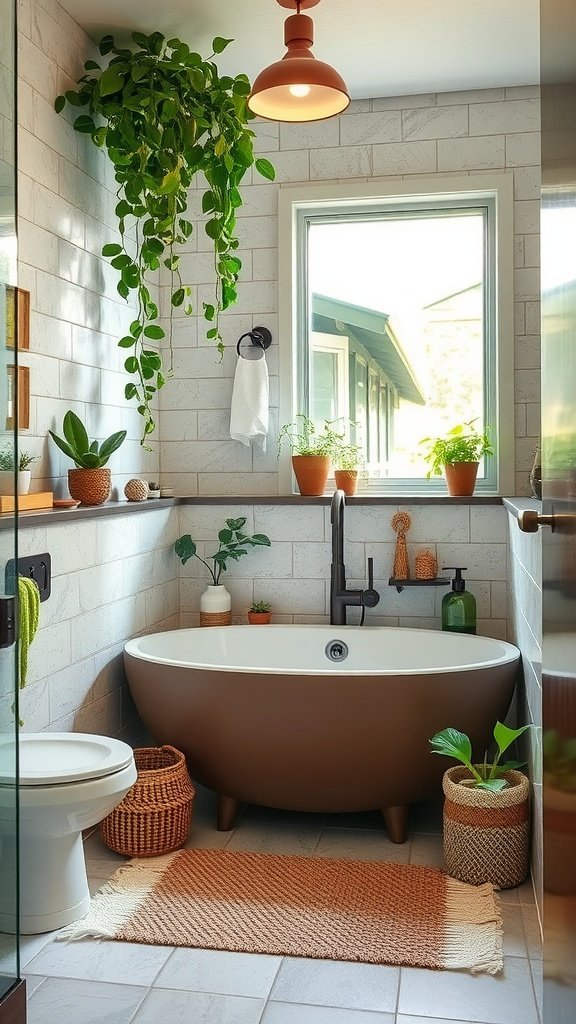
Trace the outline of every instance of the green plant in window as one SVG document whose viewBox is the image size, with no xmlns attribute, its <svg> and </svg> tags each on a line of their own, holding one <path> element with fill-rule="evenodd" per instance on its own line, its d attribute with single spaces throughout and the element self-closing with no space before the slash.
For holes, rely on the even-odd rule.
<svg viewBox="0 0 576 1024">
<path fill-rule="evenodd" d="M 279 432 L 277 442 L 277 453 L 279 458 L 284 444 L 288 445 L 292 454 L 299 455 L 332 456 L 338 445 L 342 444 L 345 436 L 334 430 L 333 421 L 325 420 L 323 428 L 319 430 L 313 421 L 304 414 L 297 414 L 294 422 L 283 425 Z"/>
<path fill-rule="evenodd" d="M 473 429 L 474 419 L 466 423 L 457 425 L 448 431 L 445 436 L 435 438 L 425 437 L 419 443 L 424 449 L 424 457 L 431 467 L 426 475 L 429 479 L 432 475 L 441 475 L 444 465 L 465 462 L 478 462 L 482 457 L 494 454 L 488 433 L 481 433 Z"/>
<path fill-rule="evenodd" d="M 223 51 L 232 40 L 216 36 L 211 56 L 205 60 L 177 37 L 167 41 L 159 31 L 148 35 L 136 32 L 131 35 L 136 49 L 117 47 L 111 34 L 99 41 L 101 55 L 113 54 L 107 67 L 88 59 L 77 91 L 69 90 L 54 101 L 58 113 L 67 105 L 79 110 L 73 128 L 90 136 L 96 146 L 105 148 L 114 168 L 117 185 L 117 214 L 120 238 L 103 246 L 102 253 L 119 273 L 118 292 L 125 299 L 134 292 L 139 310 L 128 331 L 117 343 L 128 352 L 124 368 L 135 379 L 125 386 L 126 400 L 135 400 L 144 421 L 142 443 L 156 429 L 151 406 L 157 390 L 164 386 L 166 372 L 157 345 L 166 337 L 150 288 L 150 273 L 162 269 L 168 272 L 170 284 L 170 317 L 177 307 L 191 314 L 190 289 L 182 280 L 177 247 L 186 242 L 194 228 L 187 216 L 188 190 L 195 174 L 200 173 L 207 185 L 202 197 L 202 213 L 208 216 L 204 228 L 214 247 L 215 300 L 203 304 L 204 317 L 208 322 L 207 336 L 223 351 L 218 315 L 236 301 L 241 261 L 237 255 L 236 210 L 243 204 L 238 185 L 252 164 L 263 177 L 272 180 L 275 172 L 268 160 L 253 157 L 252 132 L 246 125 L 253 115 L 246 105 L 251 86 L 246 75 L 221 76 L 212 58 Z"/>
</svg>

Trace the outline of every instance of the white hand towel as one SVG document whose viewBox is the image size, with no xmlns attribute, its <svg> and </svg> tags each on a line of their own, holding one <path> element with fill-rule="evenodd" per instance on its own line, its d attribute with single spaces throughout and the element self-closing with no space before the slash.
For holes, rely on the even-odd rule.
<svg viewBox="0 0 576 1024">
<path fill-rule="evenodd" d="M 266 360 L 264 356 L 257 359 L 239 358 L 236 365 L 231 406 L 230 429 L 230 437 L 248 446 L 253 442 L 263 451 L 266 451 L 266 439 L 269 427 L 269 380 Z"/>
</svg>

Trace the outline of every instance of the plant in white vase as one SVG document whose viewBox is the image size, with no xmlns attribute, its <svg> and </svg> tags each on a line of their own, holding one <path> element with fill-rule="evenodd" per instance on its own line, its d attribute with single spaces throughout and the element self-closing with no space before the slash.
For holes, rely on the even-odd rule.
<svg viewBox="0 0 576 1024">
<path fill-rule="evenodd" d="M 265 534 L 255 534 L 251 536 L 243 532 L 247 517 L 225 519 L 225 526 L 218 533 L 219 548 L 210 558 L 212 565 L 198 554 L 197 547 L 190 534 L 181 535 L 174 544 L 175 551 L 184 565 L 191 557 L 196 557 L 207 568 L 212 581 L 201 596 L 200 603 L 200 625 L 226 625 L 231 623 L 231 599 L 228 590 L 220 582 L 221 574 L 227 570 L 228 560 L 236 561 L 248 552 L 248 547 L 270 547 L 271 541 Z"/>
<path fill-rule="evenodd" d="M 0 449 L 0 495 L 10 495 L 14 494 L 15 455 L 12 447 Z M 27 494 L 30 486 L 31 474 L 29 466 L 38 458 L 25 451 L 20 451 L 18 458 L 18 469 L 16 485 L 16 492 L 20 495 Z"/>
</svg>

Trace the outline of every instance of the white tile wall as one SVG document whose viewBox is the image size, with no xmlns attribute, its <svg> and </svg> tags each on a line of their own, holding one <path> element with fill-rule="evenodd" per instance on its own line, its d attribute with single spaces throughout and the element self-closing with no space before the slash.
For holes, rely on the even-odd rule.
<svg viewBox="0 0 576 1024">
<path fill-rule="evenodd" d="M 285 185 L 313 181 L 426 174 L 510 170 L 514 175 L 516 335 L 515 354 L 515 388 L 517 444 L 516 495 L 529 494 L 528 476 L 539 429 L 539 311 L 538 250 L 540 173 L 538 88 L 529 87 L 365 100 L 353 104 L 344 114 L 325 123 L 293 126 L 255 122 L 256 149 L 270 159 L 277 169 L 276 183 L 265 182 L 255 172 L 243 192 L 246 204 L 238 212 L 238 232 L 245 263 L 238 304 L 224 319 L 227 354 L 216 371 L 206 356 L 205 325 L 200 318 L 196 330 L 179 337 L 178 343 L 192 350 L 189 360 L 178 360 L 175 378 L 162 394 L 162 410 L 169 432 L 163 436 L 162 459 L 163 478 L 181 493 L 216 494 L 277 494 L 278 483 L 275 462 L 268 463 L 264 474 L 255 452 L 241 474 L 230 474 L 229 461 L 235 451 L 244 465 L 247 453 L 237 442 L 229 449 L 214 449 L 212 469 L 195 468 L 193 457 L 179 457 L 178 441 L 193 439 L 196 425 L 210 423 L 208 437 L 225 441 L 235 356 L 233 346 L 243 332 L 262 323 L 272 328 L 275 346 L 286 342 L 276 324 L 276 194 Z M 199 216 L 190 244 L 190 256 L 197 247 L 203 254 L 210 248 Z M 204 259 L 191 266 L 193 282 L 205 281 L 207 269 Z M 201 283 L 197 299 L 208 300 L 211 286 Z M 191 193 L 191 210 L 199 210 L 200 189 Z M 276 374 L 271 352 L 268 357 L 272 375 Z M 218 419 L 205 419 L 218 410 Z M 170 417 L 177 410 L 178 422 Z"/>
<path fill-rule="evenodd" d="M 317 506 L 266 506 L 184 505 L 179 507 L 179 530 L 197 540 L 201 557 L 208 558 L 218 548 L 217 533 L 229 516 L 246 516 L 246 531 L 267 533 L 272 542 L 270 549 L 257 549 L 230 566 L 222 580 L 232 593 L 234 621 L 245 622 L 247 609 L 253 600 L 270 600 L 276 621 L 329 621 L 330 533 L 329 508 Z M 413 573 L 415 553 L 428 548 L 437 556 L 439 564 L 467 566 L 466 585 L 477 599 L 478 632 L 491 636 L 506 637 L 507 561 L 506 514 L 502 506 L 486 507 L 487 519 L 483 527 L 477 509 L 463 505 L 442 509 L 419 505 L 403 507 L 413 518 L 408 537 L 408 551 Z M 368 556 L 374 558 L 375 585 L 382 597 L 379 606 L 367 612 L 367 623 L 440 628 L 441 601 L 448 588 L 405 588 L 400 594 L 387 584 L 393 568 L 396 536 L 389 523 L 398 506 L 348 506 L 345 515 L 345 559 L 349 587 L 362 587 L 365 583 Z M 198 623 L 198 602 L 207 574 L 199 561 L 193 559 L 179 569 L 182 592 L 182 626 Z M 349 623 L 357 622 L 358 612 L 353 608 L 349 613 Z"/>
<path fill-rule="evenodd" d="M 21 693 L 21 716 L 26 731 L 52 730 L 102 732 L 108 735 L 129 734 L 133 712 L 130 702 L 123 699 L 125 680 L 121 656 L 124 642 L 139 633 L 175 628 L 179 625 L 178 560 L 172 548 L 178 533 L 177 508 L 80 521 L 72 526 L 67 523 L 20 530 L 20 556 L 48 551 L 52 559 L 52 594 L 40 607 L 40 628 L 29 652 L 28 684 Z"/>
</svg>

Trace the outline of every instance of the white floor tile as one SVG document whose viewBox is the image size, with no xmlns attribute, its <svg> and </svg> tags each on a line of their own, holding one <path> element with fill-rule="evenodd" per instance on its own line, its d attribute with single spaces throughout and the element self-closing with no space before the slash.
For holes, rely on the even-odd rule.
<svg viewBox="0 0 576 1024">
<path fill-rule="evenodd" d="M 363 829 L 343 829 L 323 828 L 314 856 L 363 860 L 370 860 L 387 861 L 395 863 L 408 863 L 410 848 L 410 843 L 394 844 L 386 837 L 385 833 Z"/>
<path fill-rule="evenodd" d="M 132 1022 L 134 1013 L 146 995 L 147 989 L 128 985 L 119 985 L 55 978 L 48 978 L 33 994 L 27 1004 L 27 1024 L 80 1024 L 128 1024 Z"/>
<path fill-rule="evenodd" d="M 292 1003 L 268 1002 L 262 1018 L 261 1024 L 394 1024 L 394 1014 L 309 1005 L 304 1006 Z"/>
<path fill-rule="evenodd" d="M 26 986 L 26 995 L 27 999 L 30 999 L 32 995 L 38 988 L 42 983 L 46 981 L 46 977 L 33 975 L 25 974 Z"/>
<path fill-rule="evenodd" d="M 259 1024 L 264 1006 L 263 1000 L 238 996 L 220 995 L 164 990 L 154 990 L 149 993 L 142 1006 L 135 1015 L 131 1024 L 160 1024 L 163 1020 L 173 1024 Z"/>
<path fill-rule="evenodd" d="M 543 953 L 542 942 L 542 937 L 539 920 L 535 905 L 521 904 L 521 910 L 527 947 L 529 958 L 537 960 L 542 958 Z"/>
<path fill-rule="evenodd" d="M 176 949 L 168 959 L 155 982 L 155 988 L 215 993 L 267 998 L 282 961 L 282 957 L 197 949 Z"/>
<path fill-rule="evenodd" d="M 35 935 L 22 935 L 20 938 L 20 957 L 21 969 L 24 970 L 35 956 L 39 953 L 39 951 L 51 941 L 58 932 L 52 931 Z"/>
<path fill-rule="evenodd" d="M 128 982 L 135 985 L 149 986 L 153 984 L 161 968 L 169 958 L 173 948 L 167 947 L 87 939 L 73 942 L 52 942 L 41 950 L 29 965 L 29 969 L 32 973 L 55 977 L 63 977 L 122 984 Z"/>
<path fill-rule="evenodd" d="M 398 1013 L 446 1018 L 447 1009 L 459 1020 L 489 1024 L 539 1024 L 530 976 L 529 960 L 519 958 L 506 958 L 505 971 L 499 976 L 479 975 L 454 971 L 433 971 L 411 968 L 402 968 Z"/>
<path fill-rule="evenodd" d="M 442 836 L 422 833 L 413 833 L 411 838 L 410 855 L 409 864 L 442 868 L 444 868 L 444 861 Z"/>
<path fill-rule="evenodd" d="M 502 904 L 501 908 L 503 923 L 503 949 L 505 956 L 522 957 L 527 957 L 528 953 L 525 938 L 521 906 L 512 904 Z"/>
<path fill-rule="evenodd" d="M 425 1016 L 417 1016 L 398 1014 L 396 1017 L 396 1024 L 470 1024 L 466 1021 L 453 1020 L 455 1019 L 447 1017 L 442 1018 Z M 487 1024 L 487 1022 L 482 1022 L 482 1024 Z"/>
<path fill-rule="evenodd" d="M 320 824 L 298 825 L 296 827 L 272 828 L 267 827 L 265 822 L 242 822 L 234 831 L 229 841 L 226 845 L 226 850 L 274 853 L 307 856 L 312 855 L 320 837 L 321 828 Z"/>
<path fill-rule="evenodd" d="M 273 1000 L 278 1001 L 355 1009 L 360 1009 L 390 1012 L 395 1010 L 399 978 L 399 968 L 359 963 L 348 963 L 300 958 L 286 958 L 282 964 L 271 994 Z"/>
</svg>

